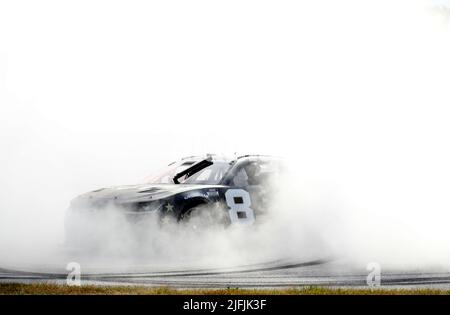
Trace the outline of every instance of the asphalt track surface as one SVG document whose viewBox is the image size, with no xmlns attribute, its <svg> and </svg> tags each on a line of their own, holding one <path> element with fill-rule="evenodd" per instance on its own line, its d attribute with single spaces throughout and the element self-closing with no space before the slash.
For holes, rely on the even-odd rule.
<svg viewBox="0 0 450 315">
<path fill-rule="evenodd" d="M 175 288 L 280 288 L 304 286 L 360 287 L 367 287 L 367 272 L 365 266 L 357 267 L 351 267 L 343 260 L 320 259 L 307 261 L 293 260 L 281 260 L 227 268 L 179 269 L 153 271 L 142 266 L 127 268 L 127 271 L 102 272 L 83 272 L 81 278 L 83 284 L 108 285 L 132 285 L 167 286 Z M 450 289 L 450 272 L 441 270 L 381 270 L 381 287 L 390 288 L 425 288 Z M 10 268 L 0 268 L 0 283 L 15 282 L 36 283 L 43 282 L 66 283 L 67 273 L 64 269 L 56 270 L 44 270 L 35 271 L 28 269 L 16 269 Z"/>
</svg>

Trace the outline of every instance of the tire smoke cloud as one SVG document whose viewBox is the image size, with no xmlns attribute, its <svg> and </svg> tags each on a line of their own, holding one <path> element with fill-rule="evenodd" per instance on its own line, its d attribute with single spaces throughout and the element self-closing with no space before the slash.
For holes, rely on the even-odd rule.
<svg viewBox="0 0 450 315">
<path fill-rule="evenodd" d="M 435 10 L 432 2 L 416 1 L 341 1 L 308 2 L 230 1 L 226 3 L 168 1 L 163 4 L 136 1 L 129 4 L 103 1 L 68 3 L 54 1 L 1 3 L 0 11 L 0 263 L 10 266 L 60 265 L 65 256 L 58 257 L 64 238 L 64 214 L 73 196 L 101 187 L 136 183 L 162 165 L 184 156 L 211 153 L 271 154 L 288 158 L 293 173 L 279 185 L 271 217 L 249 231 L 217 228 L 199 232 L 172 225 L 165 230 L 148 229 L 144 251 L 134 239 L 118 239 L 117 229 L 133 234 L 120 219 L 112 215 L 110 239 L 105 251 L 127 260 L 137 250 L 155 263 L 191 264 L 199 257 L 202 265 L 227 265 L 285 256 L 308 257 L 343 256 L 358 265 L 374 261 L 397 268 L 450 267 L 449 193 L 450 189 L 449 108 L 448 74 L 450 70 L 448 9 Z"/>
</svg>

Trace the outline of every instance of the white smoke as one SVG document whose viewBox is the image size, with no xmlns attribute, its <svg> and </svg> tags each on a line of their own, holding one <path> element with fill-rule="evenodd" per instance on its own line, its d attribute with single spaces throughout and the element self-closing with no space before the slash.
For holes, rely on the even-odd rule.
<svg viewBox="0 0 450 315">
<path fill-rule="evenodd" d="M 199 232 L 184 231 L 175 224 L 166 230 L 152 229 L 144 240 L 149 240 L 146 256 L 157 256 L 161 262 L 202 258 L 205 264 L 237 264 L 264 257 L 342 255 L 364 264 L 371 261 L 402 267 L 450 266 L 449 200 L 450 151 L 447 145 L 449 110 L 448 75 L 450 68 L 447 18 L 416 1 L 346 1 L 294 2 L 229 1 L 220 5 L 209 1 L 150 3 L 137 1 L 131 4 L 94 1 L 71 4 L 51 1 L 36 3 L 29 1 L 0 4 L 0 260 L 13 264 L 53 264 L 55 248 L 64 241 L 63 221 L 70 199 L 79 194 L 100 187 L 137 182 L 158 167 L 182 156 L 210 152 L 232 152 L 282 155 L 291 158 L 295 174 L 283 185 L 273 209 L 273 217 L 250 231 L 226 230 Z M 113 238 L 111 251 L 128 258 L 137 243 L 126 238 L 122 244 Z"/>
</svg>

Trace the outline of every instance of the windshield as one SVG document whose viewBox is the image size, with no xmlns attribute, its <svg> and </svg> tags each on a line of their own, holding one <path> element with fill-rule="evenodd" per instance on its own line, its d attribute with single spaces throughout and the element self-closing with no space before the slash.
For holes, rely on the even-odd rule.
<svg viewBox="0 0 450 315">
<path fill-rule="evenodd" d="M 184 176 L 177 180 L 182 184 L 218 184 L 230 166 L 228 162 L 224 161 L 214 161 L 212 165 L 202 169 L 188 178 Z M 185 170 L 200 161 L 194 161 L 191 160 L 187 161 L 176 162 L 171 164 L 162 169 L 154 175 L 149 177 L 145 181 L 145 183 L 160 184 L 172 184 L 174 183 L 173 179 L 175 175 Z"/>
</svg>

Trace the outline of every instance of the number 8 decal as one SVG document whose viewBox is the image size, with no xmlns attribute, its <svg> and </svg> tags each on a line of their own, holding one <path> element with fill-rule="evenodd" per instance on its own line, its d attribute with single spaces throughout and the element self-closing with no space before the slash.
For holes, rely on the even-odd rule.
<svg viewBox="0 0 450 315">
<path fill-rule="evenodd" d="M 250 208 L 251 204 L 250 196 L 248 192 L 242 189 L 230 189 L 225 192 L 225 197 L 227 205 L 230 209 L 229 210 L 230 219 L 233 224 L 240 224 L 249 225 L 253 224 L 255 220 L 254 211 Z"/>
</svg>

